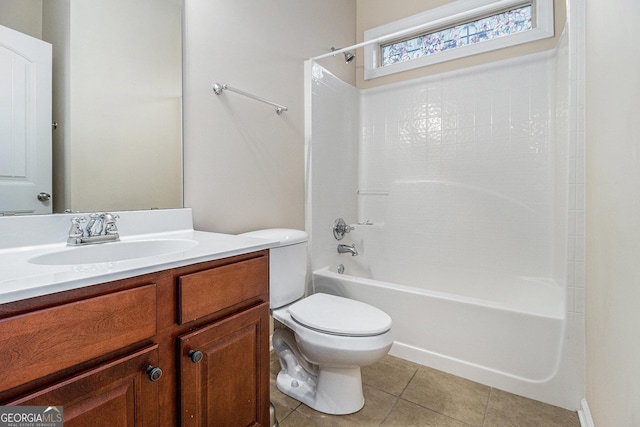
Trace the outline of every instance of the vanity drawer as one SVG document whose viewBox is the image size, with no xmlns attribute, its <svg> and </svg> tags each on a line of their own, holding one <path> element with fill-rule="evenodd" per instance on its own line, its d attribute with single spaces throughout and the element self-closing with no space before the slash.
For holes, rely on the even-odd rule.
<svg viewBox="0 0 640 427">
<path fill-rule="evenodd" d="M 0 334 L 2 338 L 4 351 L 0 358 L 0 390 L 6 390 L 111 352 L 156 335 L 156 313 L 157 293 L 155 284 L 149 284 L 144 286 L 100 296 L 20 315 L 0 320 Z"/>
<path fill-rule="evenodd" d="M 257 297 L 263 295 L 265 302 L 268 294 L 269 261 L 268 256 L 260 256 L 260 257 L 242 261 L 178 277 L 178 324 L 183 324 Z"/>
</svg>

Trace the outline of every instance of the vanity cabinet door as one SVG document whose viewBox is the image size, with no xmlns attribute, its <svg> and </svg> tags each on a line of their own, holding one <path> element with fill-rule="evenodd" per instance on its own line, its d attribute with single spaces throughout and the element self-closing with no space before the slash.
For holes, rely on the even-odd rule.
<svg viewBox="0 0 640 427">
<path fill-rule="evenodd" d="M 128 427 L 135 426 L 156 427 L 169 424 L 161 423 L 159 419 L 159 380 L 151 381 L 148 371 L 148 366 L 157 367 L 158 359 L 158 346 L 154 345 L 120 358 L 46 388 L 39 390 L 21 398 L 4 404 L 14 406 L 63 406 L 65 427 Z"/>
<path fill-rule="evenodd" d="M 252 308 L 179 337 L 180 365 L 181 426 L 268 426 L 269 422 L 269 319 L 268 304 L 264 303 Z"/>
</svg>

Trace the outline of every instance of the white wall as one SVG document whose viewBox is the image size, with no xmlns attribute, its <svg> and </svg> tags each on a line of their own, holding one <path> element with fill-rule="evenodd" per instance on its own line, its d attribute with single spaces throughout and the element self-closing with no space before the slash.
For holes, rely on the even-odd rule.
<svg viewBox="0 0 640 427">
<path fill-rule="evenodd" d="M 70 175 L 70 184 L 64 191 L 68 205 L 59 207 L 77 210 L 111 210 L 179 207 L 182 203 L 181 174 L 181 109 L 182 103 L 181 80 L 181 3 L 174 0 L 111 1 L 95 0 L 70 1 L 70 22 L 69 71 L 71 75 L 68 94 L 70 125 L 67 129 L 67 162 L 64 172 Z"/>
<path fill-rule="evenodd" d="M 307 128 L 306 132 L 307 144 L 307 172 L 306 229 L 310 235 L 311 245 L 312 268 L 338 264 L 341 258 L 351 255 L 337 253 L 338 243 L 351 244 L 350 235 L 346 235 L 340 242 L 334 238 L 332 228 L 334 221 L 338 218 L 343 218 L 348 225 L 357 221 L 357 201 L 356 194 L 358 179 L 358 138 L 360 107 L 360 92 L 355 87 L 341 80 L 316 63 L 309 61 L 306 65 Z"/>
<path fill-rule="evenodd" d="M 332 46 L 339 47 L 355 43 L 355 0 L 300 1 L 296 0 L 240 1 L 218 0 L 188 0 L 185 7 L 184 93 L 185 183 L 185 206 L 193 208 L 195 227 L 199 229 L 235 233 L 261 228 L 276 227 L 304 228 L 304 60 L 329 51 Z M 230 92 L 217 96 L 210 90 L 214 82 L 226 84 L 287 106 L 290 110 L 278 116 L 272 107 Z M 343 78 L 353 82 L 355 77 L 354 67 L 336 57 L 327 59 L 324 65 Z"/>
<path fill-rule="evenodd" d="M 71 27 L 70 20 L 70 0 L 49 0 L 44 3 L 42 13 L 43 19 L 43 30 L 44 38 L 53 44 L 52 73 L 52 111 L 53 121 L 59 125 L 52 135 L 52 162 L 53 174 L 52 178 L 54 201 L 54 212 L 61 212 L 70 207 L 69 189 L 71 188 L 72 180 L 71 174 L 67 172 L 67 166 L 70 161 L 70 146 L 71 116 L 69 112 L 70 98 L 69 94 L 71 77 L 69 48 L 71 43 L 70 38 L 70 31 Z"/>
<path fill-rule="evenodd" d="M 42 38 L 43 0 L 2 0 L 0 3 L 0 25 L 6 26 L 13 29 L 40 39 Z"/>
<path fill-rule="evenodd" d="M 587 400 L 596 426 L 632 427 L 640 425 L 640 337 L 638 330 L 640 323 L 640 263 L 638 259 L 640 252 L 640 133 L 638 128 L 640 88 L 640 46 L 635 36 L 640 9 L 640 3 L 632 0 L 613 1 L 586 1 L 586 61 L 587 185 L 587 298 L 586 302 L 587 340 Z"/>
</svg>

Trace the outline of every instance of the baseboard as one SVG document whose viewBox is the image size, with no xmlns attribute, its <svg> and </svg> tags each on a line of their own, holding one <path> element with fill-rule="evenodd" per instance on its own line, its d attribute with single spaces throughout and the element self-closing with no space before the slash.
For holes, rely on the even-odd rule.
<svg viewBox="0 0 640 427">
<path fill-rule="evenodd" d="M 578 411 L 578 415 L 580 420 L 581 427 L 595 427 L 590 411 L 588 404 L 584 397 L 581 401 L 581 406 Z"/>
</svg>

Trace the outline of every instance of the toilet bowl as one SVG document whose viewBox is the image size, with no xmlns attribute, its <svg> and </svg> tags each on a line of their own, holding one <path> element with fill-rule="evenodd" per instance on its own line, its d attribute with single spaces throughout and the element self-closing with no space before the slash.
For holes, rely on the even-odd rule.
<svg viewBox="0 0 640 427">
<path fill-rule="evenodd" d="M 388 352 L 393 342 L 391 331 L 391 319 L 383 312 L 360 302 L 327 294 L 314 294 L 291 305 L 272 311 L 272 316 L 287 328 L 275 329 L 272 342 L 281 362 L 282 369 L 277 378 L 277 386 L 284 393 L 321 412 L 332 414 L 348 414 L 360 410 L 364 404 L 360 367 L 375 363 Z M 319 324 L 310 325 L 293 317 L 291 313 L 303 305 L 305 315 L 324 314 L 329 318 L 334 314 L 325 306 L 335 303 L 342 308 L 352 308 L 353 310 L 340 313 L 341 320 L 355 319 L 353 323 L 345 323 L 344 331 L 333 327 L 324 328 Z M 379 332 L 374 333 L 364 329 L 360 330 L 349 326 L 361 319 L 360 305 L 372 310 L 368 310 L 369 319 L 375 323 Z M 290 351 L 296 358 L 290 358 Z"/>
<path fill-rule="evenodd" d="M 277 377 L 276 385 L 280 391 L 318 411 L 338 415 L 353 413 L 361 409 L 364 404 L 360 367 L 375 363 L 388 352 L 393 342 L 390 317 L 382 311 L 365 303 L 338 296 L 319 293 L 305 297 L 306 251 L 307 235 L 302 230 L 272 229 L 252 232 L 243 235 L 280 241 L 280 246 L 270 249 L 270 301 L 272 317 L 280 323 L 272 335 L 272 345 L 280 360 L 281 370 Z"/>
</svg>

